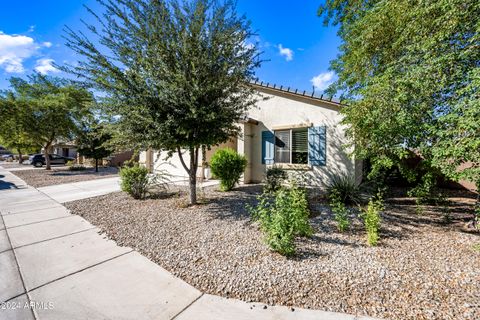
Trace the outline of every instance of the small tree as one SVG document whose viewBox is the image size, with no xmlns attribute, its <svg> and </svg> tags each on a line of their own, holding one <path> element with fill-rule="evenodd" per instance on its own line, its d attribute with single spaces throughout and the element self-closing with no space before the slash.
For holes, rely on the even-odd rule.
<svg viewBox="0 0 480 320">
<path fill-rule="evenodd" d="M 237 15 L 234 1 L 187 0 L 183 1 L 112 0 L 100 2 L 105 10 L 101 15 L 89 10 L 99 21 L 102 27 L 88 26 L 93 36 L 67 29 L 67 46 L 86 59 L 75 66 L 68 66 L 62 69 L 85 79 L 89 84 L 106 93 L 107 111 L 114 116 L 122 134 L 133 148 L 164 150 L 170 154 L 177 153 L 189 177 L 190 193 L 190 204 L 196 204 L 196 178 L 199 150 L 203 146 L 208 148 L 226 141 L 240 132 L 237 124 L 248 109 L 256 102 L 255 90 L 247 84 L 254 79 L 254 69 L 260 65 L 257 48 L 249 43 L 253 34 L 246 19 Z M 189 157 L 189 164 L 184 158 L 185 150 Z M 93 42 L 94 37 L 102 46 Z"/>
<path fill-rule="evenodd" d="M 18 114 L 21 115 L 20 120 L 23 125 L 21 131 L 22 135 L 28 136 L 29 141 L 35 141 L 43 147 L 47 170 L 51 170 L 49 152 L 54 141 L 58 139 L 72 139 L 74 134 L 77 130 L 78 125 L 85 117 L 89 115 L 89 108 L 93 99 L 91 94 L 86 90 L 74 85 L 63 79 L 57 78 L 51 78 L 38 74 L 31 75 L 28 81 L 18 78 L 11 78 L 10 82 L 13 89 L 10 94 L 12 98 L 21 110 Z"/>
<path fill-rule="evenodd" d="M 107 143 L 111 140 L 111 136 L 105 129 L 101 124 L 94 123 L 93 125 L 85 127 L 78 135 L 76 140 L 78 148 L 78 152 L 82 155 L 87 157 L 95 159 L 95 171 L 98 172 L 98 161 L 108 156 L 112 153 L 111 149 L 107 147 Z"/>
</svg>

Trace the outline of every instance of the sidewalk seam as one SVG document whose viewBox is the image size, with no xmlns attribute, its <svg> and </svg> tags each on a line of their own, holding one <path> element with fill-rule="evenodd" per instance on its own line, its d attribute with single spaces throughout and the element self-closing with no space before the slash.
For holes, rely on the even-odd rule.
<svg viewBox="0 0 480 320">
<path fill-rule="evenodd" d="M 10 299 L 9 300 L 13 299 L 22 295 L 25 294 L 29 303 L 29 305 L 32 300 L 31 297 L 26 287 L 24 277 L 17 258 L 16 253 L 12 245 L 9 234 L 7 229 L 5 229 L 7 238 L 11 248 L 12 253 L 14 257 L 17 268 L 22 284 L 24 291 L 24 293 Z M 38 317 L 34 309 L 30 309 L 34 319 L 38 319 Z M 0 211 L 0 220 L 1 218 L 3 224 L 5 224 L 3 217 Z"/>
<path fill-rule="evenodd" d="M 40 221 L 27 223 L 25 224 L 17 225 L 10 227 L 6 227 L 9 229 L 13 229 L 26 226 L 37 224 L 45 222 L 49 222 L 50 221 L 63 219 L 68 218 L 75 216 L 70 213 L 69 212 L 69 216 L 60 217 L 48 219 Z"/>
<path fill-rule="evenodd" d="M 15 247 L 15 249 L 17 249 L 33 245 L 49 241 L 58 239 L 72 235 L 73 235 L 88 231 L 95 229 L 97 229 L 97 227 L 93 226 L 94 227 L 83 230 L 78 231 L 64 235 L 59 236 L 43 240 L 27 244 Z M 13 250 L 13 247 L 12 248 Z"/>
<path fill-rule="evenodd" d="M 200 291 L 202 293 L 198 297 L 186 306 L 183 309 L 170 319 L 170 320 L 174 320 L 175 319 L 185 311 L 189 308 L 202 297 L 205 293 Z"/>
</svg>

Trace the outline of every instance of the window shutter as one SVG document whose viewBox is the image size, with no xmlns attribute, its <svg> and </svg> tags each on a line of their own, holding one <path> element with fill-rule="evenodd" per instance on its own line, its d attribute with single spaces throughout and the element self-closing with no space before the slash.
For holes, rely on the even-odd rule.
<svg viewBox="0 0 480 320">
<path fill-rule="evenodd" d="M 309 155 L 309 163 L 314 166 L 326 166 L 326 126 L 320 126 L 318 127 L 310 127 L 308 133 Z"/>
<path fill-rule="evenodd" d="M 274 135 L 272 132 L 268 131 L 262 131 L 262 164 L 273 164 L 274 162 L 274 144 L 275 140 Z"/>
</svg>

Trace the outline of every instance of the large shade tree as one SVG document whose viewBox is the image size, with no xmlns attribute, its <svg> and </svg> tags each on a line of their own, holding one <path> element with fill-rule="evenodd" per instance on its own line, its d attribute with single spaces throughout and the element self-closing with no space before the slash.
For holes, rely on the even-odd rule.
<svg viewBox="0 0 480 320">
<path fill-rule="evenodd" d="M 254 70 L 260 63 L 257 50 L 249 41 L 253 34 L 245 17 L 237 15 L 234 1 L 189 0 L 183 1 L 141 0 L 99 0 L 105 12 L 99 14 L 89 10 L 97 19 L 97 25 L 88 25 L 89 35 L 67 29 L 67 45 L 84 58 L 78 64 L 64 69 L 82 78 L 96 88 L 106 94 L 104 101 L 110 114 L 114 116 L 122 134 L 131 145 L 138 148 L 151 148 L 179 154 L 183 166 L 189 175 L 190 193 L 190 204 L 196 204 L 196 177 L 199 149 L 216 145 L 239 133 L 237 123 L 248 108 L 255 103 L 254 91 L 248 84 L 254 78 Z M 189 154 L 189 161 L 185 161 L 184 154 Z"/>
<path fill-rule="evenodd" d="M 76 139 L 77 149 L 80 155 L 90 158 L 95 159 L 95 171 L 98 172 L 98 162 L 102 159 L 111 155 L 113 151 L 111 147 L 108 145 L 112 138 L 112 136 L 106 129 L 102 124 L 95 120 L 94 120 L 89 123 L 84 124 L 83 127 L 78 134 Z"/>
<path fill-rule="evenodd" d="M 330 88 L 331 92 L 341 91 L 347 106 L 343 109 L 345 121 L 350 127 L 348 134 L 355 143 L 357 156 L 372 159 L 374 170 L 401 164 L 411 151 L 421 155 L 432 172 L 438 170 L 452 179 L 466 179 L 480 184 L 480 0 L 328 0 L 320 7 L 319 14 L 325 18 L 325 23 L 339 25 L 339 35 L 342 40 L 339 57 L 331 63 L 331 68 L 338 74 L 338 81 Z"/>
<path fill-rule="evenodd" d="M 19 78 L 14 78 L 10 79 L 11 86 L 12 90 L 8 93 L 9 101 L 16 106 L 14 116 L 17 121 L 22 124 L 21 131 L 21 135 L 25 137 L 26 141 L 34 141 L 43 148 L 47 170 L 51 169 L 49 156 L 51 148 L 54 142 L 62 139 L 66 140 L 73 139 L 79 127 L 79 124 L 87 117 L 91 116 L 90 110 L 92 106 L 93 98 L 90 92 L 63 79 L 49 77 L 39 74 L 33 74 L 26 80 Z"/>
</svg>

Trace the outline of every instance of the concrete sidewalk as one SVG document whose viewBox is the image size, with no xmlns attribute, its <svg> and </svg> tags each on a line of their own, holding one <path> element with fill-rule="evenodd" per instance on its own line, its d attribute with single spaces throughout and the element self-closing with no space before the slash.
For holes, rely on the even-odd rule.
<svg viewBox="0 0 480 320">
<path fill-rule="evenodd" d="M 98 229 L 82 218 L 71 214 L 67 209 L 47 195 L 27 185 L 7 171 L 0 169 L 0 180 L 11 188 L 0 191 L 0 319 L 62 319 L 243 319 L 247 320 L 264 319 L 299 319 L 338 320 L 368 319 L 343 314 L 297 309 L 293 312 L 287 307 L 266 307 L 262 304 L 245 302 L 204 294 L 130 248 L 122 247 L 98 234 Z"/>
</svg>

